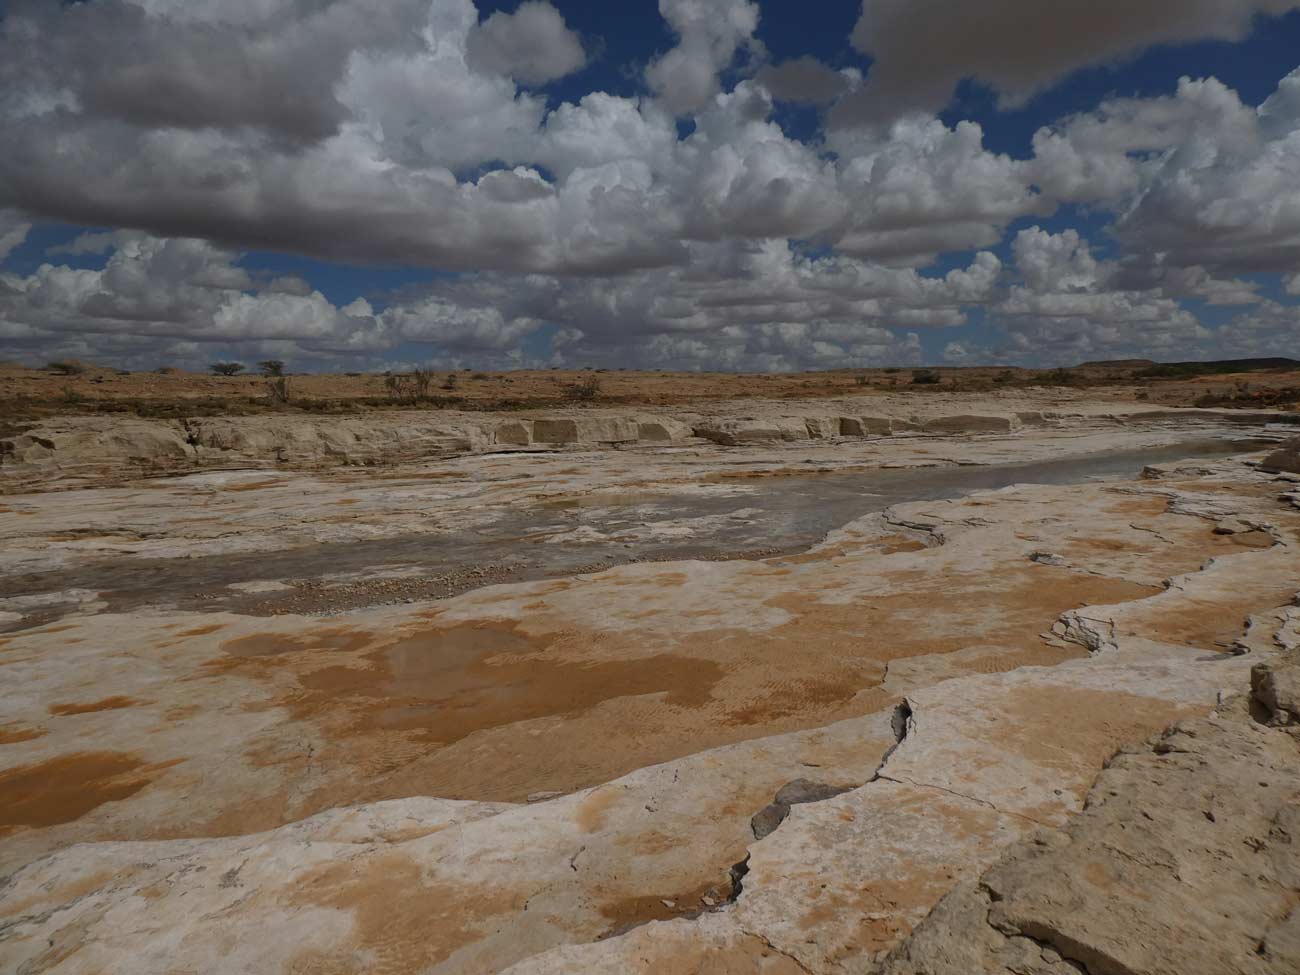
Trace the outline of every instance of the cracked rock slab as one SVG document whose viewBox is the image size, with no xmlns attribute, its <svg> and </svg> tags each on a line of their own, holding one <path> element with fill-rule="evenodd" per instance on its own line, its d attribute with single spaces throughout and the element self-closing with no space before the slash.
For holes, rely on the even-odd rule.
<svg viewBox="0 0 1300 975">
<path fill-rule="evenodd" d="M 1283 975 L 1300 971 L 1300 952 L 1295 952 L 1300 875 L 1300 747 L 1290 735 L 1260 726 L 1250 715 L 1247 701 L 1240 697 L 1211 717 L 1186 721 L 1144 745 L 1123 749 L 1101 774 L 1089 794 L 1086 811 L 1061 832 L 1045 831 L 1014 847 L 977 883 L 968 883 L 950 894 L 878 970 L 884 975 L 1200 975 Z"/>
</svg>

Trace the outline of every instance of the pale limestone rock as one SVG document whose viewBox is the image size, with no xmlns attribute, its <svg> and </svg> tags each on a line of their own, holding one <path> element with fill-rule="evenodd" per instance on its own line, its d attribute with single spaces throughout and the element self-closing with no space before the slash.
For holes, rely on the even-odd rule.
<svg viewBox="0 0 1300 975">
<path fill-rule="evenodd" d="M 519 446 L 526 446 L 531 444 L 533 440 L 533 422 L 526 420 L 514 420 L 501 423 L 496 426 L 494 433 L 495 443 Z"/>
<path fill-rule="evenodd" d="M 689 440 L 694 436 L 690 425 L 681 421 L 667 417 L 641 417 L 638 422 L 638 437 L 642 442 L 653 443 L 679 443 Z"/>
<path fill-rule="evenodd" d="M 533 425 L 533 435 L 536 442 L 555 444 L 610 444 L 636 442 L 639 437 L 639 425 L 636 420 L 629 417 L 607 416 L 593 416 L 574 418 L 536 419 Z"/>
<path fill-rule="evenodd" d="M 694 432 L 696 436 L 727 446 L 772 442 L 792 442 L 810 439 L 808 427 L 803 418 L 780 417 L 768 419 L 747 419 L 708 421 L 695 427 Z"/>
<path fill-rule="evenodd" d="M 924 431 L 928 433 L 959 434 L 964 433 L 1011 433 L 1021 428 L 1022 424 L 1020 418 L 1014 414 L 991 414 L 987 415 L 969 415 L 945 416 L 926 420 L 923 425 Z"/>
<path fill-rule="evenodd" d="M 528 446 L 523 436 L 533 421 L 515 414 L 494 415 L 441 410 L 393 410 L 346 416 L 319 416 L 294 412 L 168 420 L 73 415 L 32 423 L 0 439 L 0 484 L 9 492 L 47 484 L 69 487 L 196 470 L 239 468 L 320 469 L 342 466 L 393 466 L 489 452 L 496 446 Z M 697 427 L 713 441 L 730 446 L 806 441 L 828 446 L 842 437 L 877 436 L 918 431 L 927 423 L 965 416 L 984 418 L 992 405 L 998 416 L 1037 426 L 1037 417 L 1097 428 L 1108 415 L 1113 427 L 1174 429 L 1191 424 L 1219 426 L 1265 423 L 1281 415 L 1207 410 L 1149 411 L 1132 404 L 1126 409 L 1073 396 L 1072 410 L 1060 411 L 1060 391 L 1030 390 L 1018 395 L 942 394 L 920 398 L 905 394 L 874 394 L 805 402 L 752 400 L 710 405 L 707 413 L 626 417 L 609 408 L 584 409 L 580 417 L 561 417 L 546 443 L 604 446 L 635 442 L 674 443 L 686 441 Z M 925 411 L 909 420 L 888 415 L 920 407 Z M 944 432 L 977 434 L 1003 431 L 958 427 Z"/>
<path fill-rule="evenodd" d="M 1252 669 L 1251 678 L 1253 696 L 1271 723 L 1278 726 L 1300 726 L 1300 655 L 1293 653 L 1288 657 L 1280 660 L 1258 664 Z"/>
<path fill-rule="evenodd" d="M 1300 439 L 1296 439 L 1267 456 L 1260 465 L 1262 470 L 1272 473 L 1281 473 L 1300 474 Z"/>
<path fill-rule="evenodd" d="M 24 467 L 45 478 L 80 477 L 99 470 L 112 469 L 123 475 L 139 476 L 193 464 L 196 452 L 179 421 L 161 421 L 111 417 L 80 417 L 51 420 L 26 432 L 0 439 L 0 467 L 21 471 Z"/>
<path fill-rule="evenodd" d="M 1060 832 L 1046 831 L 1010 849 L 979 881 L 954 890 L 880 968 L 883 975 L 1026 975 L 1072 975 L 1079 971 L 1127 974 L 1281 975 L 1300 971 L 1296 942 L 1295 892 L 1300 883 L 1300 820 L 1294 798 L 1300 791 L 1300 744 L 1281 732 L 1261 732 L 1240 696 L 1214 717 L 1185 722 L 1150 743 L 1124 748 L 1108 764 L 1089 793 L 1087 809 Z"/>
<path fill-rule="evenodd" d="M 198 446 L 202 464 L 241 462 L 271 466 L 349 466 L 388 465 L 402 461 L 444 458 L 484 449 L 491 438 L 478 424 L 461 424 L 415 414 L 398 414 L 336 418 L 273 416 L 201 418 L 187 421 L 190 439 Z"/>
<path fill-rule="evenodd" d="M 854 417 L 840 417 L 840 435 L 847 437 L 881 437 L 890 436 L 894 429 L 894 418 L 879 416 L 856 416 Z"/>
<path fill-rule="evenodd" d="M 841 430 L 840 418 L 834 417 L 811 416 L 805 418 L 805 424 L 809 437 L 815 440 L 825 440 L 834 439 L 840 436 Z"/>
</svg>

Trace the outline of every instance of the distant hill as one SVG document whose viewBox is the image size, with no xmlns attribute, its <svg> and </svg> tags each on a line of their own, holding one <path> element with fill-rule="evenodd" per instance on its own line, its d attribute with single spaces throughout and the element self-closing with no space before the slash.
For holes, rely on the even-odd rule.
<svg viewBox="0 0 1300 975">
<path fill-rule="evenodd" d="M 1090 361 L 1082 363 L 1075 368 L 1141 368 L 1158 365 L 1154 360 L 1146 359 L 1122 359 L 1120 360 L 1110 360 Z"/>
<path fill-rule="evenodd" d="M 1300 360 L 1281 357 L 1226 360 L 1196 361 L 1154 364 L 1140 370 L 1133 375 L 1138 378 L 1182 378 L 1200 376 L 1266 371 L 1287 371 L 1300 369 Z"/>
</svg>

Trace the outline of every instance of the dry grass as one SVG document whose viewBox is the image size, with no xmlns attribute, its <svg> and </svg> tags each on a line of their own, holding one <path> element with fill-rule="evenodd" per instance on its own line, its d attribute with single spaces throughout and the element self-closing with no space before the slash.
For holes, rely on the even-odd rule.
<svg viewBox="0 0 1300 975">
<path fill-rule="evenodd" d="M 1142 382 L 1135 379 L 1136 367 L 1104 366 L 1059 370 L 1030 370 L 999 367 L 928 369 L 939 381 L 916 385 L 911 368 L 849 369 L 811 373 L 751 374 L 595 370 L 527 370 L 504 373 L 465 372 L 394 377 L 376 374 L 293 375 L 291 402 L 270 404 L 264 375 L 218 376 L 177 371 L 129 373 L 91 365 L 73 375 L 0 363 L 0 414 L 15 420 L 65 414 L 126 413 L 160 418 L 262 412 L 274 408 L 313 413 L 347 413 L 400 406 L 422 409 L 506 410 L 551 407 L 589 401 L 573 391 L 595 389 L 601 405 L 669 405 L 750 398 L 809 399 L 859 394 L 875 390 L 926 395 L 937 392 L 975 392 L 1055 385 L 1091 389 L 1099 398 L 1132 399 L 1136 394 L 1154 404 L 1188 406 L 1214 396 L 1228 405 L 1252 405 L 1260 400 L 1238 401 L 1232 395 L 1245 382 L 1267 402 L 1271 391 L 1300 385 L 1300 372 L 1257 373 Z M 412 395 L 394 394 L 394 380 Z"/>
</svg>

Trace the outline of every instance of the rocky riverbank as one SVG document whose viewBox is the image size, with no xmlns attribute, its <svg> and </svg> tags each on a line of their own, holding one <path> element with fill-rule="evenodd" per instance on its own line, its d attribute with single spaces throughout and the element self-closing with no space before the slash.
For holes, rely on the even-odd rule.
<svg viewBox="0 0 1300 975">
<path fill-rule="evenodd" d="M 690 409 L 631 412 L 608 408 L 498 414 L 429 410 L 343 416 L 261 415 L 158 420 L 110 416 L 69 416 L 15 425 L 0 436 L 0 493 L 98 486 L 143 477 L 228 469 L 324 470 L 341 467 L 387 467 L 489 453 L 575 449 L 658 448 L 704 443 L 728 447 L 785 444 L 803 445 L 863 442 L 895 437 L 1008 436 L 1026 429 L 1070 427 L 1079 424 L 1259 426 L 1270 422 L 1295 423 L 1296 414 L 1234 411 L 1152 410 L 1139 403 L 1111 403 L 1066 396 L 936 394 L 924 398 L 879 394 L 812 401 L 739 401 L 693 413 Z"/>
</svg>

